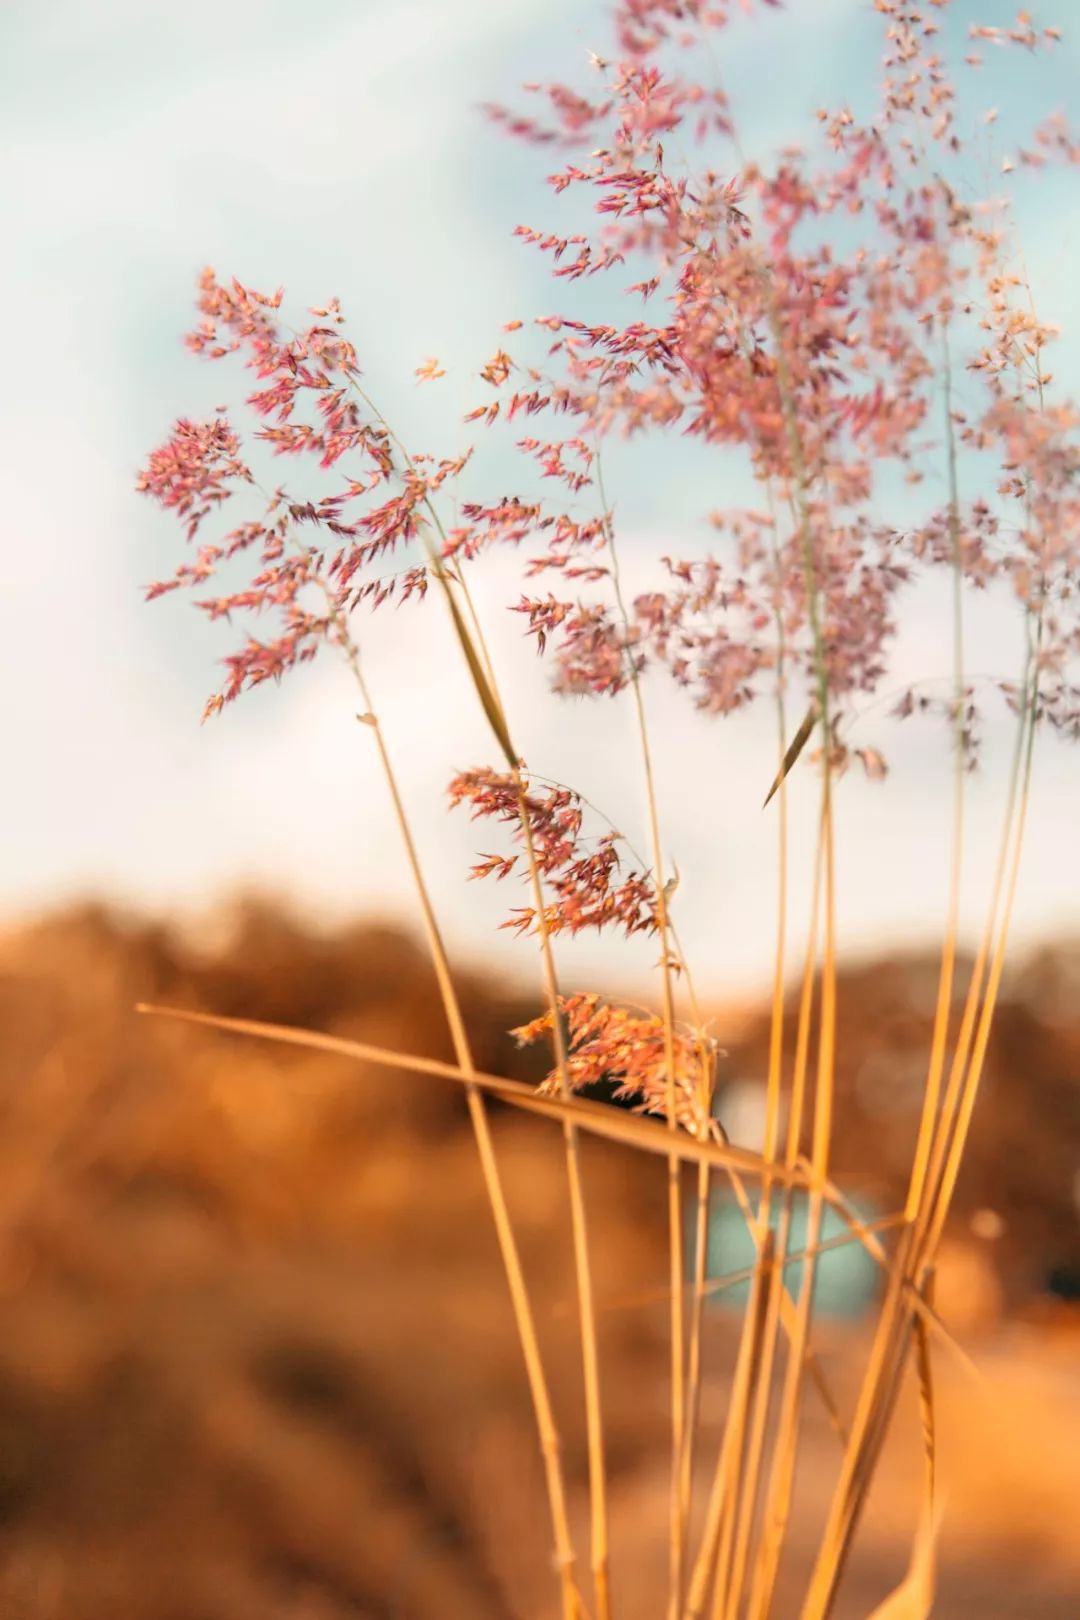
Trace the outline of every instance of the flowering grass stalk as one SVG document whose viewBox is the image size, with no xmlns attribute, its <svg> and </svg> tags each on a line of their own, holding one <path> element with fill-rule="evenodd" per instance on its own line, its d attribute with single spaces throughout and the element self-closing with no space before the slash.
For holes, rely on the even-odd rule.
<svg viewBox="0 0 1080 1620">
<path fill-rule="evenodd" d="M 346 659 L 358 685 L 418 898 L 454 1049 L 452 1065 L 385 1053 L 380 1059 L 464 1085 L 524 1353 L 544 1461 L 564 1620 L 583 1616 L 555 1418 L 483 1101 L 487 1092 L 558 1123 L 564 1134 L 585 1390 L 595 1620 L 613 1616 L 600 1364 L 579 1130 L 594 1132 L 667 1161 L 671 1432 L 668 1620 L 769 1620 L 789 1534 L 806 1393 L 821 1399 L 841 1440 L 836 1478 L 799 1613 L 807 1620 L 830 1614 L 911 1357 L 919 1387 L 925 1498 L 908 1577 L 888 1613 L 923 1617 L 930 1611 L 938 1461 L 931 1344 L 949 1344 L 932 1284 L 978 1095 L 1005 959 L 1039 724 L 1080 737 L 1080 632 L 1073 587 L 1080 556 L 1080 415 L 1049 400 L 1043 353 L 1055 334 L 1016 299 L 998 201 L 971 192 L 956 73 L 978 73 L 986 45 L 1035 54 L 1059 37 L 1021 12 L 1012 28 L 958 25 L 947 0 L 873 0 L 884 32 L 884 70 L 876 107 L 820 110 L 821 161 L 787 147 L 769 166 L 744 156 L 733 107 L 714 75 L 729 6 L 700 0 L 613 0 L 614 56 L 591 58 L 600 89 L 529 85 L 548 105 L 548 121 L 489 108 L 507 134 L 567 155 L 549 183 L 590 200 L 600 228 L 563 234 L 518 226 L 566 287 L 634 264 L 643 274 L 627 290 L 644 308 L 622 324 L 564 312 L 536 319 L 548 353 L 517 358 L 500 345 L 478 374 L 491 393 L 467 423 L 537 425 L 516 440 L 536 493 L 462 502 L 454 527 L 442 513 L 474 450 L 440 458 L 408 449 L 370 398 L 336 300 L 299 331 L 282 325 L 282 299 L 203 272 L 192 350 L 215 361 L 239 352 L 255 375 L 256 440 L 275 457 L 314 457 L 329 488 L 317 499 L 265 488 L 224 408 L 206 423 L 181 419 L 143 470 L 138 487 L 181 518 L 197 551 L 149 595 L 190 587 L 211 619 L 277 620 L 271 636 L 246 635 L 205 715 L 331 648 Z M 849 743 L 857 698 L 879 693 L 907 586 L 941 567 L 951 574 L 953 690 L 943 705 L 910 688 L 893 712 L 945 717 L 951 741 L 950 875 L 926 1079 L 904 1209 L 865 1223 L 831 1179 L 839 1007 L 837 885 L 842 775 L 856 761 L 878 782 L 888 773 L 880 748 Z M 527 885 L 504 925 L 538 942 L 544 1005 L 517 1038 L 551 1040 L 552 1069 L 538 1095 L 475 1071 L 441 931 L 361 661 L 363 614 L 393 601 L 419 612 L 433 582 L 449 615 L 470 687 L 495 741 L 495 758 L 455 775 L 449 799 L 506 836 L 470 875 Z M 716 1060 L 675 923 L 679 872 L 665 852 L 645 684 L 666 674 L 699 711 L 723 718 L 770 694 L 777 709 L 777 773 L 764 805 L 777 819 L 778 909 L 762 1152 L 731 1146 L 713 1110 Z M 580 793 L 531 769 L 518 752 L 468 580 L 477 557 L 510 546 L 525 556 L 524 575 L 559 587 L 513 603 L 560 693 L 633 702 L 647 807 L 647 860 Z M 709 514 L 718 549 L 662 558 L 661 587 L 627 598 L 599 456 L 606 435 L 641 439 L 676 428 L 708 447 L 740 450 L 764 503 Z M 1000 854 L 959 1027 L 953 1030 L 966 782 L 978 759 L 980 712 L 965 664 L 965 601 L 990 586 L 1012 590 L 1028 636 L 1020 680 L 996 682 L 1018 725 Z M 695 1501 L 705 1295 L 735 1279 L 708 1280 L 706 1254 L 713 1178 L 728 1178 L 756 1250 L 723 1428 L 704 1502 Z M 858 1242 L 883 1270 L 884 1294 L 854 1411 L 839 1410 L 814 1348 L 816 1261 L 839 1241 Z M 595 928 L 656 940 L 660 1012 L 560 990 L 558 936 Z M 820 774 L 817 847 L 791 1063 L 785 1061 L 789 797 L 795 769 L 808 757 Z M 1080 161 L 1080 143 L 1052 117 L 1017 154 L 1024 170 Z M 235 1020 L 202 1019 L 239 1032 L 371 1056 L 357 1043 Z M 682 1168 L 696 1167 L 694 1272 L 687 1288 Z M 238 525 L 207 540 L 203 528 L 240 494 L 256 502 Z M 576 1095 L 601 1079 L 642 1119 Z M 946 501 L 919 508 L 928 466 L 944 474 Z M 790 1252 L 796 1196 L 807 1204 L 806 1239 Z M 696 49 L 715 70 L 711 85 L 683 70 Z M 844 1239 L 823 1239 L 824 1210 L 842 1215 Z M 745 1 L 765 29 L 776 0 Z M 982 402 L 959 401 L 960 367 Z M 445 372 L 431 359 L 416 374 L 433 385 Z"/>
</svg>

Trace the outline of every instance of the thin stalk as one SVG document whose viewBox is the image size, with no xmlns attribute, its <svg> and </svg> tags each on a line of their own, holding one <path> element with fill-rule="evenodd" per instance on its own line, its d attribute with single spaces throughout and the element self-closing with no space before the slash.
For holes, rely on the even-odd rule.
<svg viewBox="0 0 1080 1620">
<path fill-rule="evenodd" d="M 671 1458 L 668 1620 L 677 1620 L 682 1604 L 685 1542 L 692 1460 L 686 1454 L 686 1371 L 683 1234 L 680 1162 L 674 1153 L 668 1161 L 668 1196 L 671 1364 Z M 675 1021 L 667 895 L 652 754 L 639 673 L 628 646 L 627 655 L 645 787 L 656 899 L 657 926 L 660 937 L 667 1124 L 670 1132 L 678 1132 L 675 1062 Z M 598 484 L 609 551 L 615 599 L 629 637 L 629 618 L 622 592 L 617 552 L 599 463 Z M 708 1173 L 704 1167 L 699 1177 L 699 1207 L 703 1182 L 707 1219 Z M 699 1350 L 694 1363 L 695 1380 L 699 1375 Z M 700 1336 L 700 1307 L 695 1318 Z M 699 1261 L 701 1247 L 699 1218 Z"/>
<path fill-rule="evenodd" d="M 775 1157 L 778 1146 L 782 1077 L 788 888 L 788 813 L 786 783 L 783 779 L 779 785 L 777 851 L 778 870 L 776 936 L 770 1027 L 770 1039 L 763 1152 L 767 1160 Z M 780 583 L 781 565 L 775 507 L 770 479 L 768 494 L 773 526 L 773 556 L 776 581 L 774 612 L 777 634 L 776 710 L 778 759 L 782 767 L 787 748 L 787 731 L 784 694 L 786 640 Z M 766 1206 L 770 1189 L 767 1182 L 762 1190 L 762 1201 Z"/>
<path fill-rule="evenodd" d="M 788 750 L 784 689 L 786 639 L 780 586 L 781 564 L 776 509 L 771 478 L 768 483 L 769 509 L 772 523 L 775 581 L 774 614 L 777 637 L 776 703 L 778 763 L 778 884 L 776 931 L 763 1154 L 767 1162 L 777 1158 L 782 1084 L 788 859 L 786 757 Z M 781 1304 L 786 1293 L 784 1256 L 789 1234 L 790 1206 L 787 1202 L 783 1233 L 777 1233 L 780 1261 L 771 1274 L 761 1349 L 762 1366 L 757 1386 L 746 1461 L 743 1474 L 728 1611 L 731 1620 L 736 1616 L 745 1576 L 757 1506 L 761 1470 L 773 1390 L 773 1376 L 782 1315 Z M 761 1237 L 771 1228 L 772 1184 L 767 1175 L 761 1189 L 758 1214 Z M 793 1150 L 798 1151 L 797 1135 Z"/>
<path fill-rule="evenodd" d="M 936 1448 L 936 1434 L 933 1371 L 929 1340 L 929 1331 L 924 1320 L 919 1317 L 914 1323 L 920 1410 L 924 1442 L 924 1489 L 926 1505 L 931 1508 L 935 1500 L 937 1463 Z M 929 1301 L 932 1284 L 932 1274 L 927 1280 L 927 1297 Z"/>
<path fill-rule="evenodd" d="M 564 1125 L 573 1242 L 578 1289 L 585 1392 L 590 1486 L 592 1561 L 598 1620 L 610 1620 L 609 1552 L 607 1522 L 606 1483 L 595 1308 L 577 1127 L 568 1119 Z M 539 867 L 533 839 L 524 782 L 516 765 L 513 774 L 540 936 L 545 989 L 550 1010 L 557 1068 L 562 1096 L 569 1102 L 571 1091 L 566 1037 Z"/>
<path fill-rule="evenodd" d="M 711 1489 L 701 1546 L 692 1571 L 684 1620 L 702 1620 L 713 1583 L 724 1531 L 725 1509 L 742 1445 L 742 1418 L 746 1413 L 750 1384 L 757 1356 L 762 1316 L 764 1270 L 755 1266 L 751 1281 L 750 1296 L 743 1322 L 723 1438 Z"/>
<path fill-rule="evenodd" d="M 948 1156 L 937 1195 L 927 1240 L 928 1254 L 933 1254 L 940 1239 L 941 1231 L 948 1214 L 960 1169 L 982 1074 L 1003 968 L 1018 878 L 1030 791 L 1037 709 L 1038 669 L 1031 682 L 1032 701 L 1028 719 L 1023 781 L 1010 871 L 1002 919 L 973 1051 Z"/>
<path fill-rule="evenodd" d="M 953 811 L 950 856 L 949 896 L 928 1073 L 906 1206 L 907 1219 L 915 1220 L 921 1209 L 938 1117 L 954 982 L 959 912 L 963 832 L 964 781 L 964 648 L 958 476 L 955 434 L 952 411 L 952 372 L 947 323 L 942 328 L 944 380 L 944 408 L 947 451 L 952 580 L 954 723 Z"/>
<path fill-rule="evenodd" d="M 819 837 L 808 939 L 797 1030 L 797 1043 L 785 1167 L 798 1156 L 814 985 L 814 967 L 819 916 L 822 841 Z M 738 1411 L 735 1395 L 749 1389 L 749 1374 L 733 1387 L 732 1402 L 714 1480 L 709 1516 L 695 1568 L 693 1590 L 704 1600 L 724 1535 L 725 1521 L 733 1510 L 732 1491 L 728 1488 L 730 1455 L 734 1442 L 732 1414 Z M 755 1357 L 760 1354 L 763 1333 L 770 1331 L 775 1335 L 780 1306 L 775 1275 L 783 1276 L 791 1205 L 787 1203 L 781 1212 L 780 1227 L 772 1251 L 774 1268 L 771 1275 L 758 1263 L 753 1269 L 754 1287 L 750 1293 L 754 1311 L 748 1306 L 740 1341 L 740 1362 L 747 1342 L 753 1336 Z M 758 1332 L 759 1299 L 764 1304 L 766 1316 Z M 761 1242 L 772 1242 L 772 1232 L 765 1232 Z M 687 1620 L 693 1620 L 693 1607 L 687 1610 Z M 762 1175 L 773 1173 L 771 1165 Z"/>
<path fill-rule="evenodd" d="M 694 1263 L 686 1386 L 685 1429 L 678 1487 L 680 1528 L 683 1550 L 680 1562 L 680 1578 L 685 1565 L 685 1549 L 690 1530 L 694 1466 L 702 1377 L 702 1343 L 705 1301 L 707 1296 L 709 1224 L 711 1208 L 711 1177 L 708 1165 L 702 1164 L 698 1168 L 695 1198 L 694 1234 Z"/>
<path fill-rule="evenodd" d="M 865 1375 L 861 1385 L 849 1437 L 801 1615 L 799 1620 L 827 1620 L 846 1559 L 854 1527 L 895 1399 L 896 1391 L 906 1354 L 912 1314 L 905 1298 L 905 1285 L 913 1247 L 913 1229 L 907 1224 L 903 1230 L 877 1325 Z"/>
<path fill-rule="evenodd" d="M 1026 663 L 1022 684 L 1025 695 L 1025 704 L 1015 738 L 1002 831 L 989 904 L 972 971 L 941 1111 L 941 1123 L 933 1141 L 927 1166 L 925 1194 L 915 1220 L 916 1238 L 928 1255 L 927 1233 L 933 1219 L 934 1202 L 946 1160 L 951 1127 L 955 1122 L 963 1093 L 968 1061 L 976 1028 L 984 982 L 991 957 L 998 912 L 1005 883 L 1012 832 L 1021 787 L 1027 725 L 1027 694 L 1029 687 L 1029 659 Z"/>
<path fill-rule="evenodd" d="M 747 1425 L 752 1409 L 756 1410 L 756 1396 L 764 1371 L 761 1344 L 767 1306 L 764 1288 L 760 1282 L 752 1316 L 753 1344 L 749 1362 L 750 1370 L 744 1395 L 736 1412 L 736 1435 L 731 1452 L 730 1475 L 726 1494 L 731 1508 L 724 1514 L 715 1565 L 713 1604 L 713 1620 L 723 1620 L 727 1613 L 732 1579 L 731 1562 L 735 1549 L 738 1501 L 745 1472 L 745 1453 L 748 1436 Z M 759 1259 L 762 1279 L 769 1275 L 774 1257 L 774 1235 L 767 1227 L 760 1237 Z M 771 1274 L 782 1276 L 782 1270 Z"/>
<path fill-rule="evenodd" d="M 760 1351 L 760 1363 L 746 1456 L 741 1477 L 731 1576 L 725 1608 L 717 1620 L 735 1620 L 744 1585 L 757 1507 L 782 1310 L 780 1305 L 786 1296 L 785 1269 L 792 1256 L 782 1255 L 780 1261 L 771 1267 Z M 773 1235 L 767 1213 L 762 1225 L 762 1244 L 757 1264 L 764 1267 L 766 1243 L 777 1244 L 783 1237 L 785 1249 L 789 1231 L 789 1219 L 783 1222 L 784 1230 Z M 806 1259 L 823 1252 L 827 1245 L 820 1243 L 811 1248 L 808 1244 L 802 1252 Z M 761 1196 L 764 1203 L 768 1183 L 764 1183 Z M 783 1212 L 789 1215 L 789 1202 Z"/>
<path fill-rule="evenodd" d="M 1043 639 L 1045 607 L 1045 575 L 1041 576 L 1034 648 L 1032 644 L 1030 609 L 1026 622 L 1027 650 L 1021 688 L 1024 694 L 1009 781 L 1006 815 L 990 904 L 967 999 L 943 1112 L 943 1122 L 936 1139 L 928 1171 L 928 1190 L 919 1212 L 918 1235 L 924 1242 L 923 1254 L 931 1264 L 951 1197 L 951 1185 L 943 1205 L 941 1199 L 941 1182 L 950 1122 L 954 1140 L 964 1144 L 978 1086 L 981 1058 L 975 1080 L 964 1087 L 963 1077 L 978 1001 L 1003 884 L 1007 845 L 1018 789 L 1020 793 L 1020 813 L 1009 896 L 1001 946 L 1002 957 L 1018 867 L 1030 782 L 1035 727 L 1038 710 L 1038 656 Z M 1035 370 L 1040 409 L 1045 409 L 1045 388 L 1040 355 L 1036 355 Z M 996 985 L 993 991 L 987 990 L 986 1037 L 996 998 Z M 962 1133 L 958 1133 L 962 1096 L 971 1093 Z M 1038 320 L 1026 266 L 1025 280 L 1032 317 Z M 1030 491 L 1026 495 L 1027 518 L 1030 525 Z M 1021 756 L 1024 760 L 1022 790 L 1020 786 Z M 1025 746 L 1025 721 L 1029 728 Z"/>
</svg>

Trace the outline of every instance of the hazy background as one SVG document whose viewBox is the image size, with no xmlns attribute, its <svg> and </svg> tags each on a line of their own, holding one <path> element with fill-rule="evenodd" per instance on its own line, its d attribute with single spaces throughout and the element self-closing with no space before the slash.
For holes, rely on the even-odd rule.
<svg viewBox="0 0 1080 1620">
<path fill-rule="evenodd" d="M 144 607 L 141 586 L 171 573 L 181 554 L 180 530 L 132 493 L 137 467 L 179 414 L 198 415 L 248 389 L 241 369 L 201 366 L 181 348 L 202 264 L 260 288 L 284 284 L 296 312 L 339 294 L 372 391 L 411 445 L 453 455 L 470 441 L 461 413 L 486 399 L 476 373 L 499 343 L 501 322 L 566 308 L 577 295 L 511 234 L 515 223 L 573 223 L 542 181 L 557 159 L 503 139 L 478 109 L 487 98 L 519 103 L 523 79 L 588 81 L 587 50 L 611 55 L 606 5 L 595 1 L 331 0 L 315 9 L 264 0 L 7 4 L 0 16 L 3 254 L 0 258 L 8 380 L 3 399 L 5 574 L 0 619 L 8 781 L 0 890 L 8 917 L 90 894 L 198 915 L 240 886 L 265 888 L 328 920 L 371 910 L 412 918 L 412 898 L 368 736 L 356 726 L 354 694 L 328 659 L 248 698 L 202 729 L 198 717 L 232 639 L 178 596 Z M 692 963 L 711 994 L 741 994 L 763 982 L 772 948 L 774 819 L 759 808 L 775 762 L 771 708 L 728 722 L 704 722 L 668 684 L 650 688 L 668 850 L 683 874 L 677 917 Z M 494 758 L 434 599 L 420 610 L 383 611 L 362 628 L 369 672 L 452 941 L 477 958 L 498 944 L 500 965 L 530 971 L 533 946 L 490 931 L 517 894 L 461 881 L 476 848 L 496 848 L 492 834 L 444 811 L 443 788 L 453 770 Z M 850 738 L 885 749 L 894 771 L 884 790 L 849 775 L 839 793 L 841 942 L 849 951 L 933 939 L 941 923 L 946 875 L 949 759 L 940 726 L 891 727 L 880 704 Z M 718 56 L 748 148 L 763 151 L 810 132 L 815 106 L 875 93 L 882 21 L 862 0 L 796 0 L 722 35 Z M 484 565 L 477 590 L 529 766 L 582 788 L 640 845 L 646 842 L 628 706 L 557 703 L 507 604 L 518 595 L 513 557 Z M 704 514 L 749 493 L 725 461 L 656 440 L 607 461 L 630 585 L 647 580 L 655 553 L 691 554 L 709 541 Z M 1049 738 L 1041 745 L 1016 920 L 1017 943 L 1076 928 L 1080 913 L 1070 868 L 1080 757 Z M 1076 362 L 1075 175 L 1017 172 L 1009 182 L 1040 316 L 1066 328 L 1054 368 L 1068 390 Z M 1055 54 L 992 50 L 971 106 L 1000 107 L 992 164 L 1010 150 L 1010 133 L 1071 100 L 1080 49 L 1069 37 Z M 979 918 L 997 842 L 1011 725 L 991 702 L 984 771 L 971 783 L 966 914 Z M 921 593 L 896 655 L 894 684 L 949 671 L 947 602 L 941 590 Z M 990 602 L 970 631 L 969 666 L 978 673 L 1015 674 L 1020 646 L 1010 604 Z M 588 939 L 563 952 L 571 974 L 642 982 L 654 947 Z M 815 805 L 810 774 L 795 774 L 793 800 L 795 936 L 801 938 Z M 473 484 L 495 498 L 518 489 L 520 470 L 493 441 Z M 1010 23 L 1014 7 L 958 0 L 945 16 L 954 33 L 972 20 Z M 412 370 L 435 354 L 449 375 L 418 388 Z M 1070 28 L 1072 7 L 1058 0 L 1035 17 Z M 609 298 L 621 284 L 616 274 L 586 296 Z"/>
</svg>

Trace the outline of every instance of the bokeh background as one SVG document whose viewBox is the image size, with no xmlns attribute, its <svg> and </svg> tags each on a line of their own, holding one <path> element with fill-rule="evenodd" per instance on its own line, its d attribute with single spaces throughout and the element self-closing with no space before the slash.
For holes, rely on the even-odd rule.
<svg viewBox="0 0 1080 1620">
<path fill-rule="evenodd" d="M 552 1596 L 540 1471 L 493 1239 L 460 1101 L 440 1085 L 136 1018 L 138 999 L 303 1024 L 444 1057 L 448 1047 L 383 786 L 346 677 L 326 660 L 198 725 L 231 640 L 176 595 L 146 607 L 141 589 L 179 561 L 179 532 L 132 492 L 138 466 L 175 419 L 242 394 L 243 373 L 199 365 L 181 346 L 202 264 L 308 307 L 340 295 L 374 396 L 412 446 L 450 455 L 479 439 L 467 492 L 517 493 L 522 472 L 506 443 L 462 426 L 505 321 L 573 306 L 600 312 L 608 287 L 567 289 L 512 232 L 517 222 L 574 229 L 574 204 L 544 187 L 551 157 L 505 141 L 479 110 L 529 80 L 584 79 L 611 42 L 600 0 L 405 0 L 322 4 L 9 0 L 0 15 L 0 270 L 9 383 L 2 400 L 5 560 L 0 609 L 7 781 L 0 886 L 0 1620 L 314 1620 L 549 1615 Z M 1067 1506 L 1080 1492 L 1075 1307 L 1080 1264 L 1080 894 L 1074 869 L 1080 752 L 1040 742 L 1006 993 L 940 1283 L 951 1325 L 978 1358 L 983 1384 L 943 1361 L 943 1616 L 1075 1617 L 1080 1580 Z M 882 702 L 861 716 L 851 742 L 886 752 L 887 784 L 846 776 L 838 794 L 842 1044 L 837 1175 L 877 1210 L 897 1207 L 925 1054 L 947 873 L 948 741 L 932 724 L 895 726 Z M 772 713 L 708 722 L 661 682 L 649 688 L 667 852 L 679 865 L 678 926 L 721 1041 L 727 1118 L 746 1142 L 759 1128 L 775 882 L 774 823 L 759 807 L 775 766 Z M 364 655 L 461 980 L 481 1064 L 523 1079 L 540 1072 L 505 1032 L 538 1010 L 534 947 L 495 929 L 514 895 L 464 881 L 484 834 L 444 810 L 447 779 L 491 753 L 436 600 L 364 623 Z M 600 1270 L 620 1612 L 645 1619 L 660 1603 L 666 1507 L 663 1184 L 657 1169 L 593 1145 L 588 1153 Z M 1021 130 L 1073 98 L 1080 48 L 1069 0 L 1048 0 L 1035 20 L 1063 27 L 1060 49 L 1032 60 L 990 50 L 966 109 L 1000 109 L 972 157 L 971 184 L 1010 194 L 1039 314 L 1064 330 L 1054 368 L 1066 393 L 1079 373 L 1075 174 L 1000 174 Z M 863 0 L 793 0 L 785 11 L 734 23 L 718 54 L 746 148 L 764 154 L 805 134 L 815 106 L 875 94 L 881 20 Z M 516 559 L 491 557 L 477 570 L 477 593 L 522 750 L 533 768 L 577 786 L 643 844 L 644 812 L 628 707 L 557 702 L 508 605 L 519 595 Z M 559 1142 L 499 1112 L 495 1120 L 556 1391 L 577 1512 L 585 1467 Z M 604 451 L 629 588 L 652 582 L 658 552 L 692 556 L 708 545 L 707 512 L 750 495 L 737 464 L 659 439 Z M 901 1431 L 872 1507 L 841 1614 L 861 1620 L 903 1565 L 919 1465 Z M 981 771 L 969 783 L 964 940 L 974 941 L 996 853 L 1012 729 L 989 699 Z M 566 983 L 651 999 L 653 946 L 583 938 L 560 952 Z M 930 585 L 914 593 L 886 687 L 949 674 L 946 594 Z M 840 1270 L 822 1355 L 847 1399 L 864 1349 L 870 1284 Z M 1015 674 L 1021 645 L 1009 601 L 990 593 L 969 623 L 969 667 L 979 676 Z M 787 1591 L 792 1605 L 836 1439 L 813 1412 Z M 815 811 L 810 772 L 792 778 L 793 919 L 805 916 Z M 712 1310 L 706 1424 L 720 1424 L 734 1315 Z M 1012 22 L 1010 5 L 953 0 L 947 27 Z M 421 387 L 413 369 L 434 354 L 448 375 Z"/>
</svg>

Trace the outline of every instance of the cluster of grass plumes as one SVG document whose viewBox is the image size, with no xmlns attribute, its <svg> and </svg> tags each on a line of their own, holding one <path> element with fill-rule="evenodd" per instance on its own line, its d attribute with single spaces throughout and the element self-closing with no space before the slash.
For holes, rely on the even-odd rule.
<svg viewBox="0 0 1080 1620">
<path fill-rule="evenodd" d="M 925 1500 L 907 1579 L 882 1614 L 928 1614 L 937 1516 L 933 1350 L 949 1342 L 932 1299 L 935 1262 L 966 1150 L 1003 969 L 1038 724 L 1080 732 L 1073 581 L 1080 556 L 1080 460 L 1074 408 L 1057 400 L 1043 354 L 1053 337 L 1011 261 L 1006 203 L 974 194 L 953 71 L 976 73 L 987 45 L 1033 54 L 1057 41 L 1022 12 L 1011 28 L 964 26 L 942 1 L 874 0 L 884 28 L 884 73 L 875 107 L 821 109 L 816 157 L 787 147 L 770 166 L 746 159 L 719 73 L 728 7 L 689 0 L 614 0 L 614 57 L 594 56 L 592 89 L 530 86 L 549 103 L 546 122 L 491 108 L 505 131 L 566 155 L 550 184 L 590 197 L 601 222 L 594 234 L 518 228 L 566 284 L 640 267 L 625 325 L 559 312 L 534 322 L 550 345 L 537 364 L 499 348 L 479 373 L 491 393 L 469 422 L 554 424 L 514 442 L 559 498 L 465 500 L 453 525 L 443 505 L 473 451 L 439 457 L 410 450 L 373 403 L 335 301 L 300 331 L 282 325 L 282 299 L 203 273 L 191 349 L 214 360 L 240 354 L 259 384 L 247 401 L 274 456 L 315 457 L 330 486 L 318 500 L 260 487 L 250 453 L 224 411 L 208 423 L 181 422 L 149 460 L 138 487 L 181 517 L 198 553 L 150 594 L 190 586 L 211 618 L 278 621 L 271 637 L 246 636 L 208 713 L 329 648 L 349 663 L 411 869 L 455 1056 L 451 1064 L 386 1052 L 381 1061 L 435 1072 L 465 1087 L 538 1420 L 564 1618 L 612 1616 L 601 1368 L 580 1131 L 596 1132 L 667 1161 L 671 1361 L 669 1620 L 761 1620 L 773 1613 L 807 1400 L 825 1400 L 842 1441 L 801 1615 L 825 1620 L 836 1594 L 907 1368 L 916 1369 L 925 1446 Z M 836 781 L 855 755 L 873 778 L 887 774 L 881 750 L 844 742 L 855 699 L 880 692 L 907 587 L 934 569 L 952 579 L 953 690 L 942 703 L 951 754 L 951 876 L 921 1111 L 902 1205 L 874 1231 L 860 1222 L 832 1177 L 837 1048 Z M 768 697 L 776 704 L 778 914 L 766 1122 L 760 1153 L 732 1147 L 713 1111 L 716 1059 L 677 932 L 678 875 L 663 846 L 646 709 L 646 679 L 669 674 L 697 708 L 721 717 Z M 364 607 L 429 594 L 449 616 L 472 689 L 491 730 L 492 756 L 454 779 L 450 795 L 509 834 L 510 844 L 483 854 L 473 876 L 522 879 L 526 900 L 506 921 L 538 941 L 545 1005 L 526 1035 L 551 1037 L 551 1073 L 538 1094 L 482 1071 L 468 1038 L 438 922 L 362 657 Z M 555 689 L 634 705 L 648 806 L 647 848 L 637 856 L 613 830 L 585 834 L 594 807 L 523 760 L 468 583 L 476 557 L 510 545 L 561 590 L 513 603 L 552 669 Z M 582 1577 L 572 1537 L 556 1416 L 486 1109 L 491 1094 L 558 1123 L 564 1137 L 583 1364 L 591 1508 L 590 1583 Z M 707 515 L 721 538 L 715 555 L 665 559 L 668 587 L 627 600 L 620 579 L 616 519 L 600 470 L 603 437 L 670 429 L 744 457 L 756 504 Z M 995 580 L 1011 588 L 1027 634 L 1024 665 L 996 682 L 1016 717 L 1015 758 L 981 938 L 961 1005 L 953 1017 L 965 783 L 977 759 L 980 707 L 964 661 L 965 602 Z M 693 1491 L 702 1361 L 705 1238 L 712 1188 L 728 1181 L 753 1232 L 757 1256 L 723 1435 L 704 1504 Z M 814 1351 L 814 1258 L 829 1207 L 882 1268 L 883 1296 L 862 1385 L 851 1412 L 838 1412 Z M 554 954 L 559 935 L 588 927 L 649 934 L 658 944 L 658 1010 L 632 1014 L 562 991 Z M 805 749 L 819 768 L 818 852 L 792 1049 L 786 1043 L 788 770 Z M 1002 170 L 1078 160 L 1080 149 L 1061 120 L 1047 120 Z M 575 1097 L 578 1080 L 607 1074 L 657 1123 Z M 796 1285 L 785 1270 L 796 1195 L 807 1199 L 806 1260 Z M 695 1267 L 686 1281 L 683 1169 L 695 1168 Z M 236 1020 L 236 1030 L 315 1047 L 326 1036 Z M 240 523 L 208 540 L 207 523 L 238 495 L 250 500 Z M 947 496 L 917 509 L 931 467 Z M 912 690 L 895 711 L 910 716 L 934 705 Z M 435 383 L 443 369 L 432 359 L 416 374 Z M 220 577 L 250 563 L 235 589 Z"/>
</svg>

